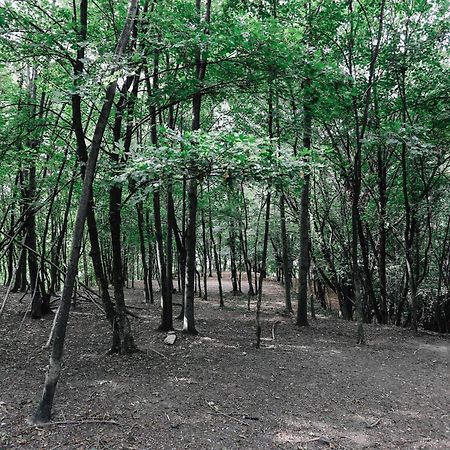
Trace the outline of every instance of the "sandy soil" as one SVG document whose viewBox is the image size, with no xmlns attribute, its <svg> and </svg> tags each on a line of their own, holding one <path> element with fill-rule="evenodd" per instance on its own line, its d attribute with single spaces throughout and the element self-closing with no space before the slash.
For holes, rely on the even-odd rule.
<svg viewBox="0 0 450 450">
<path fill-rule="evenodd" d="M 142 289 L 126 290 L 128 304 L 145 309 L 133 309 L 142 319 L 132 319 L 136 342 L 143 352 L 130 356 L 107 356 L 109 329 L 100 312 L 92 303 L 83 302 L 71 313 L 63 371 L 55 402 L 54 421 L 46 426 L 29 426 L 26 421 L 36 406 L 41 392 L 49 351 L 41 349 L 48 336 L 52 318 L 34 321 L 27 317 L 19 331 L 27 299 L 19 306 L 17 295 L 12 296 L 0 321 L 0 449 L 68 448 L 73 449 L 383 449 L 450 449 L 450 416 L 449 337 L 422 333 L 415 335 L 408 330 L 385 326 L 366 326 L 367 346 L 355 346 L 356 325 L 331 316 L 319 316 L 308 328 L 298 329 L 293 318 L 281 316 L 283 292 L 277 283 L 269 282 L 263 304 L 263 348 L 254 349 L 254 311 L 246 312 L 246 296 L 234 297 L 227 293 L 225 309 L 219 310 L 215 280 L 210 280 L 210 300 L 196 302 L 197 325 L 200 335 L 194 338 L 177 333 L 177 342 L 171 347 L 163 343 L 165 335 L 155 331 L 159 317 L 159 307 L 142 305 Z M 278 322 L 273 341 L 272 332 L 274 321 Z M 224 289 L 232 290 L 228 282 Z"/>
</svg>

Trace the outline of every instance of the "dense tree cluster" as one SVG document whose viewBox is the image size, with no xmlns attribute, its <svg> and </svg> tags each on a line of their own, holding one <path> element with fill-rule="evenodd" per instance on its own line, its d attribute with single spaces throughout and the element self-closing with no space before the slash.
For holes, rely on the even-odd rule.
<svg viewBox="0 0 450 450">
<path fill-rule="evenodd" d="M 38 318 L 49 312 L 54 299 L 60 297 L 54 326 L 52 354 L 43 397 L 34 420 L 48 421 L 60 369 L 68 314 L 79 290 L 100 298 L 112 331 L 111 352 L 126 353 L 136 351 L 123 286 L 144 279 L 144 302 L 155 302 L 154 280 L 158 281 L 161 299 L 161 330 L 173 330 L 172 292 L 183 292 L 183 331 L 196 335 L 194 307 L 195 292 L 207 299 L 207 277 L 218 277 L 221 306 L 225 303 L 220 279 L 230 271 L 234 295 L 256 296 L 257 342 L 259 346 L 263 281 L 268 275 L 284 282 L 286 313 L 293 312 L 292 292 L 298 293 L 297 325 L 306 325 L 315 308 L 336 308 L 345 320 L 358 320 L 358 342 L 364 342 L 363 323 L 394 324 L 448 332 L 450 328 L 450 222 L 449 13 L 444 2 L 436 0 L 354 0 L 320 1 L 154 0 L 57 2 L 46 0 L 0 1 L 0 281 L 8 287 L 0 313 L 7 307 L 9 291 L 31 294 L 31 317 Z"/>
</svg>

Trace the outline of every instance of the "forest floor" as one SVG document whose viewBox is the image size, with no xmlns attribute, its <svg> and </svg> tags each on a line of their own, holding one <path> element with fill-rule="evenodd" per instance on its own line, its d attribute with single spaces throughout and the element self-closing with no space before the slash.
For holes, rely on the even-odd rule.
<svg viewBox="0 0 450 450">
<path fill-rule="evenodd" d="M 20 328 L 27 299 L 19 305 L 19 295 L 11 296 L 0 324 L 0 449 L 63 449 L 342 449 L 450 449 L 450 419 L 449 336 L 426 333 L 415 335 L 409 330 L 387 326 L 365 325 L 367 346 L 355 346 L 356 325 L 329 315 L 321 315 L 307 328 L 296 328 L 294 318 L 282 316 L 283 292 L 277 283 L 267 282 L 263 304 L 263 346 L 258 350 L 254 348 L 254 301 L 251 312 L 247 312 L 247 297 L 226 295 L 224 310 L 218 308 L 216 281 L 210 279 L 210 301 L 196 301 L 197 338 L 180 333 L 181 322 L 175 321 L 177 340 L 173 346 L 164 345 L 165 334 L 155 331 L 159 321 L 159 307 L 142 305 L 142 289 L 126 290 L 127 304 L 144 309 L 133 309 L 142 319 L 131 318 L 135 339 L 142 353 L 125 356 L 107 356 L 110 332 L 100 310 L 91 303 L 84 302 L 71 312 L 62 374 L 54 404 L 54 421 L 46 426 L 31 426 L 26 422 L 39 401 L 49 350 L 42 350 L 53 322 L 51 317 L 40 320 L 25 319 Z M 225 292 L 231 291 L 231 286 L 225 282 Z M 271 333 L 276 320 L 275 340 Z M 0 300 L 6 291 L 0 288 Z M 180 303 L 179 295 L 173 301 Z"/>
</svg>

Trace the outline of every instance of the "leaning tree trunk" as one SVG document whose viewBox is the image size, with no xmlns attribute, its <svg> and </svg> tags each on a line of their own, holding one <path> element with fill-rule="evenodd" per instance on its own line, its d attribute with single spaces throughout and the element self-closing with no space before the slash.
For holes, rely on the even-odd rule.
<svg viewBox="0 0 450 450">
<path fill-rule="evenodd" d="M 91 189 L 86 215 L 86 219 L 90 243 L 90 254 L 96 280 L 105 312 L 106 317 L 112 328 L 112 344 L 111 349 L 115 347 L 118 340 L 118 329 L 114 326 L 115 314 L 115 310 L 109 294 L 109 285 L 107 277 L 107 272 L 103 265 L 97 223 L 94 210 L 94 204 L 93 193 Z M 77 153 L 80 164 L 80 175 L 84 181 L 86 167 L 88 160 L 88 152 L 82 120 L 81 101 L 81 95 L 77 92 L 72 95 L 71 101 L 72 107 L 72 117 L 73 127 L 77 143 Z M 80 19 L 79 36 L 81 42 L 87 39 L 88 4 L 87 0 L 80 0 Z M 77 56 L 74 68 L 74 84 L 77 85 L 82 75 L 84 68 L 85 47 L 81 45 L 77 51 Z M 63 222 L 64 227 L 67 223 L 67 217 Z"/>
<path fill-rule="evenodd" d="M 269 236 L 270 212 L 271 193 L 269 191 L 266 198 L 266 207 L 265 222 L 263 242 L 263 249 L 261 259 L 261 267 L 259 280 L 258 287 L 258 295 L 256 307 L 256 348 L 260 348 L 261 334 L 261 321 L 260 319 L 261 309 L 263 286 L 263 282 L 266 276 L 266 265 L 267 255 Z"/>
<path fill-rule="evenodd" d="M 50 420 L 54 397 L 61 370 L 64 345 L 71 299 L 78 270 L 78 264 L 83 236 L 86 216 L 100 148 L 111 110 L 117 85 L 117 80 L 113 80 L 107 88 L 105 100 L 101 109 L 92 140 L 90 153 L 86 168 L 84 181 L 73 231 L 71 251 L 66 273 L 59 311 L 55 322 L 54 337 L 49 364 L 44 385 L 42 397 L 32 419 L 34 423 L 44 423 Z M 138 6 L 138 0 L 130 0 L 130 3 L 124 28 L 116 48 L 115 53 L 117 60 L 121 57 L 128 43 Z"/>
</svg>

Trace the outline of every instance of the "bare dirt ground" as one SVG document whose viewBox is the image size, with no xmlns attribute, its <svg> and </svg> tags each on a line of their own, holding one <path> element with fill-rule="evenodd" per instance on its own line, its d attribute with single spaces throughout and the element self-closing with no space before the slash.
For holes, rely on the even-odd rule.
<svg viewBox="0 0 450 450">
<path fill-rule="evenodd" d="M 143 352 L 129 356 L 106 356 L 110 332 L 100 311 L 91 303 L 83 303 L 71 313 L 63 371 L 55 400 L 54 421 L 46 426 L 29 426 L 26 421 L 39 401 L 49 350 L 43 350 L 51 325 L 52 317 L 34 321 L 27 317 L 19 331 L 27 299 L 19 306 L 17 294 L 9 300 L 6 313 L 0 320 L 0 449 L 20 448 L 29 449 L 299 449 L 450 449 L 450 418 L 449 337 L 422 333 L 415 335 L 408 330 L 385 326 L 366 326 L 367 346 L 355 346 L 355 325 L 330 316 L 320 316 L 306 329 L 298 329 L 293 318 L 282 316 L 283 296 L 280 286 L 273 282 L 268 283 L 263 305 L 263 347 L 257 351 L 252 345 L 254 338 L 254 304 L 250 313 L 246 309 L 246 296 L 234 297 L 227 293 L 225 310 L 218 309 L 216 282 L 210 279 L 210 301 L 196 301 L 198 337 L 183 336 L 178 330 L 176 345 L 168 346 L 163 343 L 165 335 L 155 331 L 159 320 L 159 307 L 142 305 L 142 289 L 126 290 L 128 304 L 146 309 L 133 309 L 142 319 L 132 319 L 136 342 Z M 274 321 L 279 321 L 273 341 L 272 330 Z M 225 292 L 232 289 L 227 282 Z"/>
</svg>

